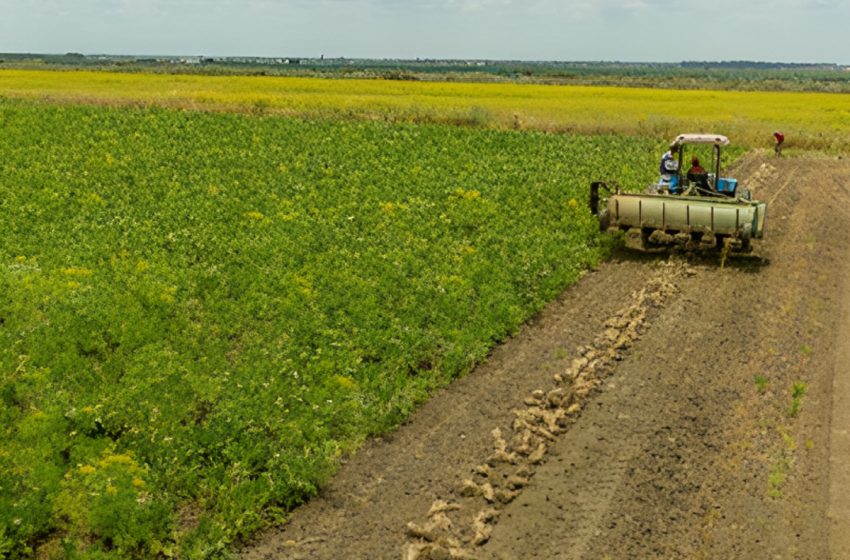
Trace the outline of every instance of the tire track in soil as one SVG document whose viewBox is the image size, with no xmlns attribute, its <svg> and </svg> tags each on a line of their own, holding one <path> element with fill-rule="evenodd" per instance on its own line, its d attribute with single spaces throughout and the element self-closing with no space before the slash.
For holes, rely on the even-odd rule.
<svg viewBox="0 0 850 560">
<path fill-rule="evenodd" d="M 737 173 L 760 199 L 776 198 L 768 213 L 768 237 L 760 247 L 768 262 L 730 259 L 722 270 L 716 261 L 694 260 L 665 279 L 676 288 L 650 307 L 639 333 L 583 397 L 573 401 L 550 397 L 553 375 L 573 370 L 573 360 L 603 337 L 629 297 L 665 275 L 663 260 L 624 254 L 583 279 L 471 373 L 426 403 L 395 433 L 366 443 L 318 497 L 292 514 L 289 524 L 269 532 L 242 555 L 246 558 L 393 558 L 406 557 L 545 558 L 828 558 L 829 444 L 832 373 L 838 369 L 833 352 L 848 275 L 850 219 L 846 211 L 824 218 L 833 206 L 850 205 L 850 164 L 750 157 L 740 162 Z M 516 451 L 524 443 L 510 420 L 520 418 L 548 428 L 555 413 L 554 440 L 535 432 L 547 446 L 539 463 Z M 800 415 L 788 417 L 789 386 L 802 378 L 809 386 Z M 768 497 L 767 476 L 780 461 L 790 462 L 778 497 Z M 517 461 L 495 461 L 476 475 L 476 467 L 501 452 Z M 766 390 L 758 391 L 752 379 L 762 373 L 770 380 Z M 577 403 L 583 409 L 559 417 Z"/>
</svg>

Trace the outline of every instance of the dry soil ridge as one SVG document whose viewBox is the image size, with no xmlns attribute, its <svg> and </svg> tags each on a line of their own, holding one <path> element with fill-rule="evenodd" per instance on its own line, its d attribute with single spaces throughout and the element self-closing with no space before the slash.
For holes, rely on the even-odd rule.
<svg viewBox="0 0 850 560">
<path fill-rule="evenodd" d="M 420 560 L 428 558 L 475 558 L 477 548 L 488 542 L 504 506 L 515 500 L 531 482 L 537 468 L 546 458 L 547 452 L 558 436 L 569 428 L 629 348 L 639 339 L 651 308 L 660 307 L 668 297 L 677 291 L 676 279 L 683 274 L 693 273 L 681 259 L 654 264 L 655 271 L 645 286 L 632 294 L 625 306 L 604 322 L 604 330 L 596 336 L 591 345 L 578 348 L 576 357 L 565 371 L 553 375 L 553 385 L 546 391 L 539 389 L 532 392 L 523 402 L 526 407 L 514 409 L 509 440 L 504 439 L 500 427 L 492 429 L 493 451 L 482 463 L 474 468 L 472 475 L 459 483 L 457 492 L 461 498 L 451 502 L 437 499 L 429 510 L 427 523 L 420 525 L 410 521 L 407 526 L 409 540 L 403 556 L 405 560 Z"/>
</svg>

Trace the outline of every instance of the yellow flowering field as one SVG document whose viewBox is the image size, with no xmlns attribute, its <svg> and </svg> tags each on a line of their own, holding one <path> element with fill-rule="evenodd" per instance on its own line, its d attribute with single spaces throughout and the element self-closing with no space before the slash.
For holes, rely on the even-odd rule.
<svg viewBox="0 0 850 560">
<path fill-rule="evenodd" d="M 710 130 L 729 135 L 736 144 L 752 148 L 770 146 L 773 129 L 784 130 L 789 148 L 840 151 L 850 148 L 850 104 L 845 94 L 795 92 L 751 92 L 509 84 L 490 84 L 249 76 L 215 76 L 66 71 L 0 70 L 0 95 L 79 103 L 163 105 L 205 110 L 233 110 L 306 116 L 340 116 L 398 121 L 445 122 L 502 128 L 515 128 L 586 133 L 615 133 L 666 138 L 684 131 Z"/>
</svg>

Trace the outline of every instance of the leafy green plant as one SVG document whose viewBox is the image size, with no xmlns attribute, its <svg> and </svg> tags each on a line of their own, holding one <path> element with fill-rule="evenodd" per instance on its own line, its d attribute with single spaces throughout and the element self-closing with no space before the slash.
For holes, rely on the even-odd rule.
<svg viewBox="0 0 850 560">
<path fill-rule="evenodd" d="M 89 553 L 100 551 L 121 557 L 141 556 L 154 557 L 163 552 L 166 546 L 161 540 L 173 523 L 170 505 L 166 502 L 155 500 L 147 489 L 148 470 L 142 467 L 129 455 L 118 455 L 107 452 L 93 464 L 85 464 L 67 472 L 55 501 L 55 512 L 66 532 L 67 550 Z"/>
<path fill-rule="evenodd" d="M 793 384 L 790 392 L 792 400 L 788 413 L 789 417 L 796 417 L 801 409 L 802 407 L 802 402 L 808 388 L 806 383 L 802 381 L 798 381 Z"/>
<path fill-rule="evenodd" d="M 788 460 L 784 458 L 773 463 L 768 474 L 768 488 L 767 492 L 770 497 L 775 498 L 781 498 L 783 494 L 782 489 L 787 479 L 790 468 L 790 464 Z"/>
</svg>

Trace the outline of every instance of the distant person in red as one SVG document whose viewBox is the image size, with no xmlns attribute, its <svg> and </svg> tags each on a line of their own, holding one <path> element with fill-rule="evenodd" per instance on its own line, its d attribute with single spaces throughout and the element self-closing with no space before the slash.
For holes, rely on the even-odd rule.
<svg viewBox="0 0 850 560">
<path fill-rule="evenodd" d="M 775 145 L 774 149 L 776 156 L 781 156 L 782 146 L 785 138 L 783 133 L 774 130 L 773 137 L 775 141 Z"/>
</svg>

